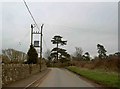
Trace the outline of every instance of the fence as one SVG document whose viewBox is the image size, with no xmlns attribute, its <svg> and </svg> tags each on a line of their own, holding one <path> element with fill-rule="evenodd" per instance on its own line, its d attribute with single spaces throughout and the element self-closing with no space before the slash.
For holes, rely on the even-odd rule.
<svg viewBox="0 0 120 89">
<path fill-rule="evenodd" d="M 2 84 L 3 86 L 8 84 L 12 82 L 16 82 L 15 81 L 29 77 L 29 76 L 34 74 L 40 72 L 40 65 L 38 64 L 29 64 L 31 65 L 27 64 L 3 64 L 2 67 Z M 46 69 L 47 68 L 45 64 L 42 64 L 42 68 L 41 69 L 42 71 Z"/>
</svg>

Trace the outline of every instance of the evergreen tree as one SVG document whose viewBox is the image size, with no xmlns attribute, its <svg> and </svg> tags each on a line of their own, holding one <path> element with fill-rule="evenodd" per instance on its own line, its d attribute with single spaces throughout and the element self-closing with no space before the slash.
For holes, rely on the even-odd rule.
<svg viewBox="0 0 120 89">
<path fill-rule="evenodd" d="M 30 48 L 27 54 L 28 56 L 27 63 L 30 64 L 36 64 L 38 61 L 38 54 L 36 50 L 33 45 L 30 45 Z"/>
<path fill-rule="evenodd" d="M 64 62 L 68 61 L 70 57 L 70 56 L 66 51 L 66 50 L 58 47 L 60 43 L 60 45 L 66 45 L 67 41 L 63 41 L 61 36 L 54 36 L 54 38 L 50 41 L 54 44 L 57 44 L 57 47 L 53 48 L 51 51 L 51 58 L 55 59 L 53 60 L 57 62 L 58 62 L 58 60 L 63 63 Z"/>
<path fill-rule="evenodd" d="M 98 54 L 100 55 L 98 55 L 100 59 L 103 59 L 107 57 L 106 54 L 107 51 L 105 49 L 103 45 L 97 44 Z"/>
<path fill-rule="evenodd" d="M 83 56 L 83 59 L 87 61 L 90 61 L 90 55 L 87 51 Z"/>
<path fill-rule="evenodd" d="M 56 56 L 57 62 L 58 60 L 58 50 L 59 52 L 58 48 L 59 44 L 63 45 L 67 45 L 66 44 L 67 41 L 63 41 L 61 36 L 54 36 L 51 41 L 53 44 L 57 44 L 56 51 L 57 52 L 53 53 L 55 57 Z M 55 55 L 55 54 L 56 54 L 57 55 Z"/>
</svg>

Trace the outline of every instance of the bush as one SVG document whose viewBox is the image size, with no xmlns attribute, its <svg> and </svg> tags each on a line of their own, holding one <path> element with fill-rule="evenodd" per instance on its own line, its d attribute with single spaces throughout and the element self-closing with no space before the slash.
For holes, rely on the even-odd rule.
<svg viewBox="0 0 120 89">
<path fill-rule="evenodd" d="M 27 64 L 36 64 L 38 61 L 38 54 L 36 50 L 33 46 L 34 45 L 30 45 L 30 48 L 27 54 L 28 55 Z"/>
</svg>

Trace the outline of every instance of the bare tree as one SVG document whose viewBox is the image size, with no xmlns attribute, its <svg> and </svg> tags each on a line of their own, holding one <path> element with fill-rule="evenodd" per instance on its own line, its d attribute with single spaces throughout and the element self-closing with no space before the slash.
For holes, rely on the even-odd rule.
<svg viewBox="0 0 120 89">
<path fill-rule="evenodd" d="M 83 59 L 82 58 L 83 51 L 81 47 L 75 47 L 75 53 L 74 54 L 75 58 L 77 58 L 79 60 Z"/>
<path fill-rule="evenodd" d="M 2 57 L 3 57 L 2 61 L 6 63 L 8 62 L 6 61 L 9 61 L 15 63 L 19 63 L 24 62 L 27 58 L 27 56 L 24 52 L 18 51 L 14 49 L 5 49 L 3 50 L 2 51 Z"/>
<path fill-rule="evenodd" d="M 45 57 L 45 58 L 49 59 L 50 57 L 51 52 L 50 49 L 47 49 L 47 50 L 44 55 Z"/>
</svg>

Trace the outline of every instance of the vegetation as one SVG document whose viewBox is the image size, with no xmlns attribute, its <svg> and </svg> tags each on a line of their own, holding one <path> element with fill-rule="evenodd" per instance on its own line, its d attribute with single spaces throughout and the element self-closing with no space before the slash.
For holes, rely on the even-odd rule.
<svg viewBox="0 0 120 89">
<path fill-rule="evenodd" d="M 106 58 L 106 52 L 107 52 L 104 47 L 103 45 L 97 44 L 98 54 L 100 55 L 98 55 L 100 59 L 102 59 Z"/>
<path fill-rule="evenodd" d="M 49 60 L 50 60 L 50 56 L 51 52 L 48 48 L 44 55 L 46 59 L 47 58 Z"/>
<path fill-rule="evenodd" d="M 52 49 L 52 51 L 55 51 L 53 53 L 51 53 L 51 56 L 54 57 L 56 59 L 56 61 L 58 61 L 59 52 L 60 52 L 59 50 L 61 49 L 58 48 L 59 44 L 61 44 L 63 46 L 63 45 L 66 45 L 66 43 L 67 41 L 63 41 L 61 36 L 54 36 L 51 41 L 53 44 L 57 44 L 57 47 Z M 64 50 L 64 49 L 63 49 Z M 58 52 L 59 51 L 59 52 Z"/>
<path fill-rule="evenodd" d="M 103 45 L 97 44 L 98 56 L 97 56 L 92 59 L 91 58 L 89 53 L 87 52 L 84 53 L 84 56 L 83 54 L 81 59 L 79 55 L 79 59 L 77 56 L 72 57 L 71 66 L 68 67 L 69 70 L 74 72 L 80 75 L 96 82 L 97 83 L 110 87 L 114 87 L 118 88 L 120 84 L 120 82 L 118 81 L 120 81 L 119 77 L 120 69 L 119 71 L 120 67 L 120 52 L 117 52 L 113 54 L 106 55 L 106 51 L 107 52 Z M 83 52 L 81 51 L 80 52 L 76 52 L 80 54 Z"/>
<path fill-rule="evenodd" d="M 104 70 L 110 72 L 108 71 L 118 72 L 120 67 L 119 63 L 120 65 L 120 58 L 116 55 L 111 55 L 106 58 L 102 60 L 98 57 L 96 57 L 93 59 L 89 61 L 84 60 L 80 61 L 72 59 L 71 64 L 75 66 L 81 67 L 82 68 L 86 68 L 91 70 L 92 68 L 92 70 L 97 69 L 99 69 Z"/>
<path fill-rule="evenodd" d="M 28 58 L 26 63 L 29 64 L 34 64 L 38 63 L 38 54 L 36 50 L 33 45 L 30 45 L 30 49 L 29 49 L 27 54 L 28 56 Z"/>
<path fill-rule="evenodd" d="M 82 60 L 82 55 L 83 51 L 81 47 L 75 47 L 74 58 L 74 59 L 78 60 Z"/>
<path fill-rule="evenodd" d="M 90 55 L 87 51 L 82 57 L 83 60 L 90 61 Z"/>
<path fill-rule="evenodd" d="M 93 70 L 83 69 L 73 66 L 68 67 L 69 70 L 78 74 L 87 78 L 96 82 L 97 83 L 102 84 L 108 87 L 117 87 L 118 89 L 120 82 L 118 78 L 118 74 L 116 73 L 112 73 L 102 72 L 98 70 Z"/>
<path fill-rule="evenodd" d="M 6 50 L 2 50 L 2 63 L 8 64 L 9 63 L 24 63 L 26 61 L 27 57 L 27 55 L 23 52 L 12 49 L 4 49 Z"/>
<path fill-rule="evenodd" d="M 46 60 L 45 58 L 46 64 L 49 68 L 51 65 L 51 63 L 52 61 L 50 56 L 51 52 L 49 49 L 45 52 L 45 55 L 44 53 Z"/>
<path fill-rule="evenodd" d="M 61 36 L 54 36 L 51 41 L 52 43 L 58 45 L 56 47 L 51 50 L 51 52 L 47 50 L 45 53 L 46 56 L 47 54 L 47 60 L 48 58 L 47 65 L 50 66 L 58 66 L 56 65 L 60 66 L 61 64 L 61 66 L 69 64 L 68 62 L 70 61 L 70 56 L 65 49 L 61 48 L 59 48 L 59 45 L 63 46 L 67 44 L 67 41 L 63 41 Z"/>
<path fill-rule="evenodd" d="M 58 61 L 63 63 L 64 62 L 68 61 L 70 56 L 66 51 L 66 50 L 58 47 L 60 43 L 61 46 L 62 44 L 62 46 L 67 44 L 67 41 L 63 41 L 61 36 L 55 36 L 54 35 L 53 40 L 50 41 L 54 44 L 57 44 L 57 47 L 53 48 L 51 51 L 51 55 L 50 55 L 53 60 L 53 57 L 55 61 L 58 62 Z"/>
</svg>

